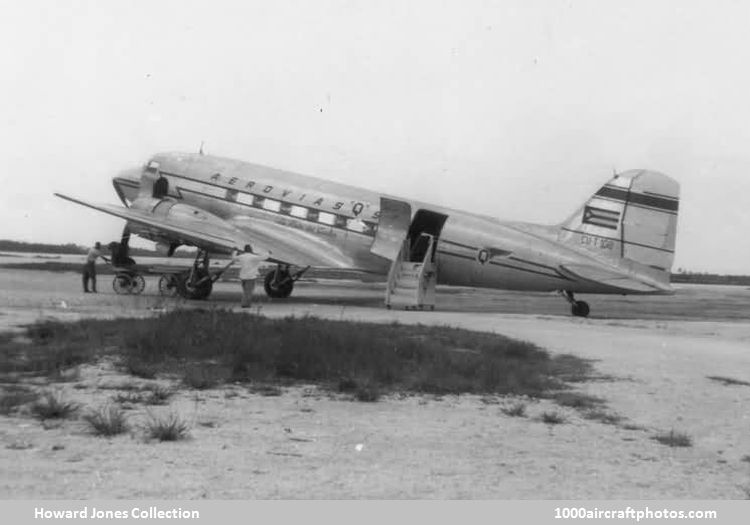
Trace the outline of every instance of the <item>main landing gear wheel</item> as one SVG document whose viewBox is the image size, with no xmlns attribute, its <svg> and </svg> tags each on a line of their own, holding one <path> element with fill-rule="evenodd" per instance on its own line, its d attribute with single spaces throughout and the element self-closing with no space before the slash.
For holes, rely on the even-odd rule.
<svg viewBox="0 0 750 525">
<path fill-rule="evenodd" d="M 276 269 L 267 273 L 264 279 L 264 288 L 268 296 L 272 298 L 288 298 L 292 293 L 294 285 L 294 281 L 287 270 Z"/>
<path fill-rule="evenodd" d="M 158 285 L 160 295 L 170 297 L 176 296 L 179 292 L 178 288 L 179 284 L 178 282 L 179 280 L 177 276 L 173 274 L 165 274 L 160 277 Z"/>
<path fill-rule="evenodd" d="M 213 283 L 209 276 L 208 272 L 202 268 L 194 270 L 195 275 L 191 276 L 191 272 L 185 272 L 175 276 L 177 292 L 184 298 L 194 300 L 203 300 L 208 298 L 212 291 L 212 287 Z"/>
<path fill-rule="evenodd" d="M 578 317 L 588 317 L 590 310 L 588 303 L 584 302 L 585 301 L 576 300 L 573 293 L 569 291 L 564 290 L 559 292 L 571 305 L 571 312 L 573 316 Z"/>
<path fill-rule="evenodd" d="M 589 306 L 586 302 L 578 300 L 574 302 L 571 306 L 571 312 L 573 316 L 580 317 L 588 317 L 590 310 Z"/>
</svg>

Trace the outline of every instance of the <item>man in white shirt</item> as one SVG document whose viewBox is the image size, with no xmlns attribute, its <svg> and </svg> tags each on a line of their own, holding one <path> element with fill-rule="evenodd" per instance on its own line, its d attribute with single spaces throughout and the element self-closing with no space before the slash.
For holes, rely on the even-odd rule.
<svg viewBox="0 0 750 525">
<path fill-rule="evenodd" d="M 90 291 L 97 294 L 96 285 L 96 260 L 100 257 L 107 262 L 110 262 L 101 253 L 101 242 L 96 242 L 94 247 L 89 250 L 86 256 L 86 260 L 82 269 L 82 280 L 84 293 L 89 293 L 88 284 L 89 280 L 91 280 L 92 290 Z"/>
<path fill-rule="evenodd" d="M 270 252 L 264 255 L 253 253 L 252 249 L 250 245 L 246 245 L 243 253 L 236 249 L 233 255 L 233 261 L 238 263 L 240 267 L 239 273 L 239 277 L 241 281 L 243 294 L 241 306 L 246 309 L 251 306 L 255 282 L 259 274 L 259 268 L 263 261 L 270 256 Z"/>
</svg>

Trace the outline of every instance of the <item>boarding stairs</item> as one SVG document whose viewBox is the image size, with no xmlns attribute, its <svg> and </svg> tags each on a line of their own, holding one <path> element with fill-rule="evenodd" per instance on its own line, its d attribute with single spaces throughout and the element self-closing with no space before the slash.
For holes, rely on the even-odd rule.
<svg viewBox="0 0 750 525">
<path fill-rule="evenodd" d="M 436 238 L 431 235 L 422 233 L 413 244 L 408 238 L 403 242 L 402 247 L 396 258 L 392 263 L 389 271 L 385 297 L 386 308 L 421 309 L 434 310 L 435 302 L 435 290 L 437 279 L 437 269 L 434 255 Z"/>
</svg>

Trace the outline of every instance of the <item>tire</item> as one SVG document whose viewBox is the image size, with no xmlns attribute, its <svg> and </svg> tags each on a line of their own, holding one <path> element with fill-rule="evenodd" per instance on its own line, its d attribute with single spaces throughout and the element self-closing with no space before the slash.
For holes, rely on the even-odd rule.
<svg viewBox="0 0 750 525">
<path fill-rule="evenodd" d="M 177 275 L 171 274 L 165 274 L 160 277 L 158 285 L 160 295 L 164 296 L 173 297 L 179 294 L 178 283 L 179 279 Z"/>
<path fill-rule="evenodd" d="M 194 287 L 189 285 L 188 280 L 191 272 L 184 272 L 174 277 L 177 279 L 177 290 L 179 295 L 187 299 L 196 300 L 203 300 L 208 298 L 212 291 L 213 282 L 209 279 L 202 282 L 197 286 Z M 209 274 L 202 269 L 197 271 L 197 279 L 199 280 L 207 276 Z"/>
<path fill-rule="evenodd" d="M 272 271 L 267 273 L 264 279 L 264 288 L 267 295 L 272 298 L 281 298 L 279 299 L 287 298 L 291 295 L 294 285 L 293 281 L 289 280 L 280 285 L 274 283 L 276 271 Z M 286 274 L 282 274 L 281 279 L 288 277 L 288 273 Z"/>
<path fill-rule="evenodd" d="M 118 273 L 114 276 L 112 285 L 114 290 L 116 294 L 122 295 L 126 295 L 131 293 L 132 285 L 132 280 L 130 275 L 125 273 Z"/>
<path fill-rule="evenodd" d="M 584 317 L 582 318 L 588 317 L 590 310 L 589 306 L 586 302 L 582 301 L 576 301 L 571 308 L 572 315 L 578 317 Z"/>
<path fill-rule="evenodd" d="M 145 287 L 145 280 L 142 275 L 138 274 L 134 274 L 136 275 L 131 276 L 131 286 L 130 293 L 135 295 L 139 295 L 144 291 Z"/>
</svg>

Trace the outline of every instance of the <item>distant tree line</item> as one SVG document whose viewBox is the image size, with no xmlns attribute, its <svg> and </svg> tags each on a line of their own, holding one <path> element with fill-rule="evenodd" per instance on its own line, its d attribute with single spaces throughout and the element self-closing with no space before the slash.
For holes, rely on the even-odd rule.
<svg viewBox="0 0 750 525">
<path fill-rule="evenodd" d="M 2 239 L 0 242 L 0 251 L 28 253 L 72 254 L 75 255 L 82 254 L 86 254 L 89 248 L 72 243 L 60 244 L 34 243 Z M 160 256 L 159 252 L 155 250 L 134 247 L 130 247 L 130 256 Z M 182 250 L 178 250 L 174 255 L 178 257 L 194 257 L 193 253 Z M 106 253 L 106 244 L 103 249 Z"/>
<path fill-rule="evenodd" d="M 750 275 L 726 275 L 703 272 L 694 272 L 678 271 L 678 273 L 673 273 L 670 279 L 672 283 L 707 284 L 735 285 L 750 286 Z"/>
</svg>

